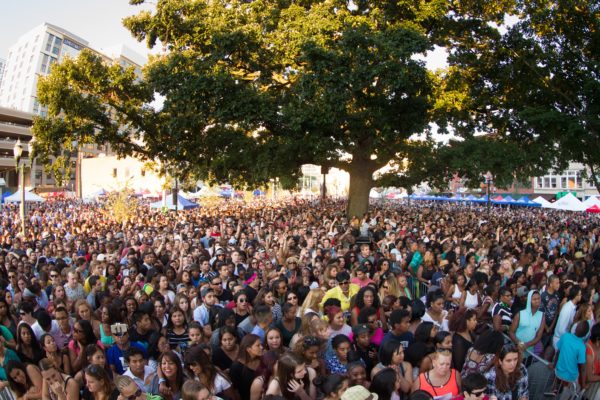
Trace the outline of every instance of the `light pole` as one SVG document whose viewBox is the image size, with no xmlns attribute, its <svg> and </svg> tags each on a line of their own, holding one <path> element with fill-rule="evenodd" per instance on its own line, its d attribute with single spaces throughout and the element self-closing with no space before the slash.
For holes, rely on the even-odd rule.
<svg viewBox="0 0 600 400">
<path fill-rule="evenodd" d="M 24 186 L 24 175 L 23 166 L 20 161 L 23 153 L 23 148 L 20 139 L 18 139 L 13 149 L 14 156 L 17 176 L 18 176 L 18 188 L 20 184 L 21 186 L 20 217 L 21 221 L 21 233 L 24 241 L 25 235 L 25 212 L 24 203 L 25 199 Z"/>
<path fill-rule="evenodd" d="M 490 197 L 491 193 L 491 185 L 493 181 L 493 174 L 489 171 L 488 171 L 485 176 L 487 187 L 487 212 L 489 216 L 490 211 L 491 201 Z"/>
</svg>

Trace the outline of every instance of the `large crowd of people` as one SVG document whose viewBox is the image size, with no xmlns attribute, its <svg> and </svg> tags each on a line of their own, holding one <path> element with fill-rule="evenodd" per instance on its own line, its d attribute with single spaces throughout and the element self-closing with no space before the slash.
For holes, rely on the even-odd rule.
<svg viewBox="0 0 600 400">
<path fill-rule="evenodd" d="M 22 235 L 18 207 L 3 205 L 0 212 L 0 397 L 28 400 L 98 400 L 319 399 L 336 400 L 467 399 L 534 400 L 530 366 L 543 361 L 554 378 L 543 390 L 553 395 L 568 387 L 590 399 L 600 398 L 600 281 L 600 218 L 581 213 L 513 208 L 479 208 L 454 204 L 382 203 L 371 206 L 371 211 L 362 217 L 346 219 L 343 202 L 291 199 L 278 202 L 263 200 L 231 201 L 187 211 L 160 212 L 142 205 L 124 221 L 116 222 L 107 204 L 60 200 L 42 203 L 28 210 L 26 233 Z"/>
</svg>

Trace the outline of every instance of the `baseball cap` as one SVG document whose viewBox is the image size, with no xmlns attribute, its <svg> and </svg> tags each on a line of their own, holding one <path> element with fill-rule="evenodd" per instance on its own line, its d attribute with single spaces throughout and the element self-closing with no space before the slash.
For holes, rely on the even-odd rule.
<svg viewBox="0 0 600 400">
<path fill-rule="evenodd" d="M 352 328 L 353 334 L 355 338 L 360 335 L 364 333 L 369 333 L 370 331 L 369 326 L 366 324 L 359 324 L 357 325 L 356 325 Z"/>
</svg>

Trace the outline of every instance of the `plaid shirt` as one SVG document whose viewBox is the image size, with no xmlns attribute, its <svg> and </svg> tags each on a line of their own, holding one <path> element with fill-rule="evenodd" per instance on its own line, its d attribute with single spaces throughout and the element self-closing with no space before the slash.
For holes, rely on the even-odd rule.
<svg viewBox="0 0 600 400">
<path fill-rule="evenodd" d="M 500 400 L 518 400 L 522 398 L 529 398 L 528 382 L 528 378 L 527 371 L 523 364 L 520 365 L 521 376 L 519 380 L 517 381 L 515 390 L 517 395 L 516 397 L 511 396 L 513 393 L 511 389 L 507 392 L 503 392 L 499 390 L 496 386 L 496 368 L 491 369 L 485 373 L 485 377 L 487 378 L 488 384 L 487 392 L 490 396 L 494 395 Z"/>
</svg>

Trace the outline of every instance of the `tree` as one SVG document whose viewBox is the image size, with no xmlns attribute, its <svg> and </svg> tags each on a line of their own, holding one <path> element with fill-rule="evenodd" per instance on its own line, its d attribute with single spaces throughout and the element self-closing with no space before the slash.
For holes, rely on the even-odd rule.
<svg viewBox="0 0 600 400">
<path fill-rule="evenodd" d="M 348 216 L 361 216 L 368 208 L 369 189 L 382 184 L 409 187 L 426 179 L 443 185 L 461 166 L 456 157 L 465 147 L 454 142 L 446 148 L 431 141 L 430 123 L 437 120 L 443 129 L 456 123 L 455 132 L 467 138 L 465 142 L 482 149 L 479 140 L 473 140 L 474 124 L 460 124 L 460 120 L 480 103 L 466 98 L 465 93 L 479 94 L 475 78 L 456 68 L 440 76 L 429 72 L 419 57 L 436 44 L 446 46 L 457 60 L 494 42 L 498 35 L 490 23 L 500 24 L 506 12 L 514 6 L 512 0 L 493 3 L 413 0 L 353 0 L 253 0 L 158 0 L 154 12 L 145 11 L 124 20 L 125 25 L 139 41 L 145 40 L 150 48 L 161 43 L 165 50 L 150 60 L 140 80 L 131 70 L 105 65 L 99 57 L 89 52 L 54 66 L 50 75 L 40 80 L 38 91 L 40 104 L 48 105 L 48 117 L 34 121 L 38 153 L 44 163 L 75 143 L 110 143 L 117 152 L 157 161 L 183 176 L 194 175 L 198 179 L 253 186 L 263 184 L 277 176 L 284 187 L 296 184 L 301 164 L 309 163 L 342 169 L 350 173 Z M 148 106 L 158 93 L 165 98 L 161 111 Z M 390 169 L 376 178 L 373 173 L 386 165 Z M 494 146 L 503 141 L 488 137 Z M 145 0 L 131 0 L 131 4 L 141 4 Z"/>
<path fill-rule="evenodd" d="M 452 166 L 464 174 L 484 173 L 486 168 L 501 173 L 500 165 L 505 164 L 504 179 L 506 184 L 515 170 L 520 177 L 538 176 L 553 168 L 563 170 L 571 160 L 584 164 L 591 173 L 589 177 L 600 192 L 600 30 L 600 9 L 597 1 L 569 0 L 517 0 L 512 11 L 516 22 L 504 29 L 492 26 L 477 47 L 467 45 L 468 39 L 464 37 L 449 58 L 451 68 L 444 80 L 447 92 L 462 93 L 459 101 L 449 106 L 443 116 L 465 141 L 454 143 L 444 149 L 444 158 L 451 161 Z M 479 157 L 469 157 L 471 150 Z M 474 136 L 475 131 L 482 135 Z"/>
</svg>

